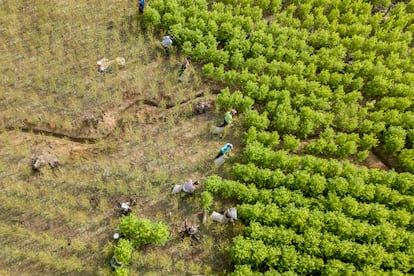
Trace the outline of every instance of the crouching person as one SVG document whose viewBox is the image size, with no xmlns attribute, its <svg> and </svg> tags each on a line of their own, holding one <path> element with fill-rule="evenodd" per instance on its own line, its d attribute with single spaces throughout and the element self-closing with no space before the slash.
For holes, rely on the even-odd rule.
<svg viewBox="0 0 414 276">
<path fill-rule="evenodd" d="M 129 202 L 123 202 L 121 203 L 120 204 L 120 210 L 122 214 L 122 215 L 127 216 L 132 212 L 132 210 Z"/>
<path fill-rule="evenodd" d="M 228 209 L 224 212 L 225 219 L 226 217 L 227 222 L 231 222 L 232 224 L 236 219 L 237 221 L 237 209 L 234 207 L 232 207 Z"/>
<path fill-rule="evenodd" d="M 195 190 L 197 186 L 199 183 L 199 181 L 197 181 L 193 182 L 192 179 L 188 179 L 186 183 L 182 185 L 175 185 L 172 191 L 173 195 L 174 194 L 182 192 L 188 194 L 192 194 Z"/>
<path fill-rule="evenodd" d="M 215 221 L 222 223 L 227 223 L 231 222 L 232 224 L 236 219 L 237 221 L 237 209 L 234 207 L 232 207 L 228 209 L 222 214 L 213 211 L 211 218 Z"/>
</svg>

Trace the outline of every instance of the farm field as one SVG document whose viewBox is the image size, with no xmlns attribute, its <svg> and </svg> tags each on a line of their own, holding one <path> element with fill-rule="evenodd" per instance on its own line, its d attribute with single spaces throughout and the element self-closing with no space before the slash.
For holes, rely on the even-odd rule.
<svg viewBox="0 0 414 276">
<path fill-rule="evenodd" d="M 3 66 L 0 88 L 0 246 L 0 274 L 17 275 L 340 275 L 414 274 L 414 51 L 414 1 L 265 0 L 219 1 L 147 0 L 144 14 L 138 14 L 135 1 L 6 1 L 0 1 L 0 62 Z M 203 223 L 203 214 L 236 206 L 239 218 L 234 224 Z M 188 179 L 201 180 L 200 186 L 192 196 L 171 195 L 171 187 Z M 222 135 L 212 135 L 212 127 L 220 123 L 225 112 L 233 107 L 238 113 Z M 236 146 L 222 167 L 214 166 L 214 157 L 227 141 Z M 199 226 L 199 240 L 179 237 L 185 221 Z M 103 58 L 114 60 L 121 56 L 126 64 L 114 64 L 104 74 L 97 71 L 96 62 Z M 166 57 L 159 40 L 166 34 L 175 36 L 170 56 Z M 192 66 L 185 73 L 183 81 L 178 81 L 179 68 L 186 56 L 192 56 Z M 121 217 L 117 204 L 126 201 L 134 202 L 132 215 Z M 213 104 L 206 114 L 196 114 L 195 107 L 199 101 L 209 101 Z M 112 270 L 108 262 L 114 255 L 123 260 L 124 267 Z M 54 161 L 36 171 L 31 168 L 39 157 Z M 117 244 L 111 236 L 120 231 L 124 236 Z M 141 233 L 132 226 L 140 218 Z"/>
</svg>

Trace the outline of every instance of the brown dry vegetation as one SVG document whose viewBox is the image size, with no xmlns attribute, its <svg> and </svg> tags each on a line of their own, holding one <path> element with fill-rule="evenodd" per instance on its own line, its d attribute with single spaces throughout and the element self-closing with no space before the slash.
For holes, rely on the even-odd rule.
<svg viewBox="0 0 414 276">
<path fill-rule="evenodd" d="M 1 132 L 0 137 L 0 264 L 2 275 L 104 275 L 112 274 L 108 262 L 113 250 L 112 235 L 116 230 L 119 219 L 116 202 L 129 199 L 137 199 L 134 214 L 170 224 L 171 239 L 164 247 L 150 246 L 134 252 L 131 268 L 132 274 L 149 275 L 223 274 L 231 269 L 228 262 L 227 251 L 232 236 L 242 230 L 239 224 L 232 227 L 210 224 L 201 226 L 202 243 L 196 243 L 178 236 L 185 219 L 200 225 L 202 213 L 200 195 L 203 186 L 192 196 L 185 198 L 169 194 L 174 184 L 183 182 L 186 178 L 201 179 L 211 173 L 226 174 L 228 163 L 219 172 L 214 168 L 212 158 L 220 146 L 227 141 L 239 142 L 240 132 L 235 127 L 221 137 L 213 137 L 209 129 L 221 120 L 221 112 L 215 110 L 203 115 L 194 115 L 193 108 L 197 101 L 203 99 L 215 100 L 213 94 L 218 88 L 202 81 L 196 64 L 184 83 L 177 83 L 178 69 L 182 58 L 177 51 L 169 59 L 165 59 L 159 45 L 160 29 L 155 33 L 143 31 L 140 21 L 136 16 L 135 3 L 115 0 L 104 4 L 100 1 L 0 1 L 0 40 L 5 41 L 0 47 L 2 70 L 0 101 Z M 62 164 L 59 169 L 42 168 L 39 174 L 30 169 L 30 157 L 42 154 L 54 155 Z M 126 58 L 126 67 L 112 69 L 112 73 L 98 74 L 95 63 L 104 56 L 111 59 L 119 56 Z M 98 119 L 97 124 L 90 124 L 89 118 Z M 225 208 L 219 201 L 216 208 Z"/>
</svg>

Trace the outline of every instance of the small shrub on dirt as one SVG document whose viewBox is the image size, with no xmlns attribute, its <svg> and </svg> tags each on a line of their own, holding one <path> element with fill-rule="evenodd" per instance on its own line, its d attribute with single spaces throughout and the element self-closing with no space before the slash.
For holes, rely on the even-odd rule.
<svg viewBox="0 0 414 276">
<path fill-rule="evenodd" d="M 369 151 L 365 150 L 363 151 L 358 152 L 358 154 L 356 156 L 356 160 L 357 162 L 361 162 L 365 160 L 368 156 L 369 155 Z"/>
</svg>

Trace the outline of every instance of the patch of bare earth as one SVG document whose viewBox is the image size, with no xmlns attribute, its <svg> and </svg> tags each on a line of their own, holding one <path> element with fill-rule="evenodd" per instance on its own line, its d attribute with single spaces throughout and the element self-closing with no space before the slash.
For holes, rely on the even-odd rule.
<svg viewBox="0 0 414 276">
<path fill-rule="evenodd" d="M 376 168 L 377 169 L 384 170 L 386 171 L 390 169 L 373 153 L 371 151 L 368 156 L 364 161 L 359 164 L 368 168 L 372 169 Z"/>
</svg>

